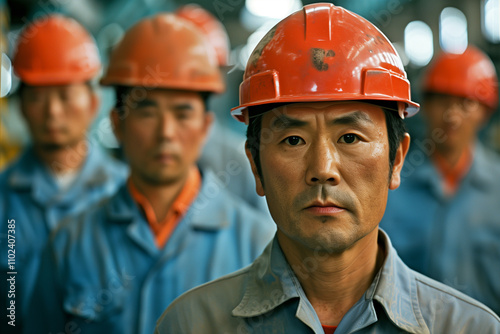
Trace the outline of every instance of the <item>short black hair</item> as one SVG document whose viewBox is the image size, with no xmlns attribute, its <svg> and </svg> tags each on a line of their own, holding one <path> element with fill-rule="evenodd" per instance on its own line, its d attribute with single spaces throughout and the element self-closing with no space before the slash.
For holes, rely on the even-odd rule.
<svg viewBox="0 0 500 334">
<path fill-rule="evenodd" d="M 128 95 L 132 93 L 134 89 L 146 89 L 148 88 L 138 87 L 123 86 L 119 85 L 120 86 L 114 86 L 116 98 L 115 99 L 115 108 L 121 116 L 124 116 L 126 102 Z M 209 110 L 208 102 L 212 94 L 211 92 L 199 92 L 201 98 L 206 112 Z M 138 96 L 137 99 L 140 100 L 140 96 Z"/>
<path fill-rule="evenodd" d="M 385 116 L 388 135 L 389 147 L 389 181 L 391 178 L 393 168 L 398 147 L 402 141 L 407 130 L 404 120 L 398 115 L 397 103 L 388 103 L 377 101 L 365 101 L 379 106 L 383 109 Z M 249 149 L 255 163 L 259 175 L 262 180 L 262 169 L 260 161 L 260 141 L 262 126 L 262 120 L 264 113 L 268 111 L 286 104 L 287 103 L 281 103 L 277 104 L 272 104 L 250 107 L 248 111 L 250 115 L 258 115 L 249 118 L 249 124 L 247 128 L 247 141 L 246 148 Z"/>
</svg>

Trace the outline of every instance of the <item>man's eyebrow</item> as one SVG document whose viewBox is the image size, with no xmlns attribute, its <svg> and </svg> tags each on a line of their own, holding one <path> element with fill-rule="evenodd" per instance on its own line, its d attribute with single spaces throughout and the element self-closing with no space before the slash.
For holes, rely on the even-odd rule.
<svg viewBox="0 0 500 334">
<path fill-rule="evenodd" d="M 193 110 L 194 108 L 192 104 L 190 103 L 180 103 L 173 106 L 173 108 L 174 110 L 179 111 Z"/>
<path fill-rule="evenodd" d="M 135 107 L 138 108 L 152 107 L 156 107 L 157 105 L 158 104 L 154 101 L 149 99 L 144 99 L 137 102 Z"/>
<path fill-rule="evenodd" d="M 292 118 L 289 117 L 285 115 L 278 115 L 271 123 L 271 128 L 276 129 L 282 130 L 290 128 L 300 127 L 304 127 L 308 124 L 307 122 Z"/>
<path fill-rule="evenodd" d="M 360 111 L 356 111 L 339 117 L 334 119 L 329 122 L 332 125 L 354 125 L 362 123 L 368 123 L 373 124 L 373 122 L 371 118 L 365 113 Z"/>
</svg>

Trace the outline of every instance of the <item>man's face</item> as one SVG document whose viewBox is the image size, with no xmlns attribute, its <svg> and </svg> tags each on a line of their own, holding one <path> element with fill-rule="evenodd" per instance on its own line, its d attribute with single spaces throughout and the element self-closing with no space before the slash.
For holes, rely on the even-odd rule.
<svg viewBox="0 0 500 334">
<path fill-rule="evenodd" d="M 88 85 L 84 83 L 56 86 L 25 86 L 22 92 L 21 101 L 22 111 L 30 130 L 35 146 L 50 148 L 62 148 L 75 145 L 85 138 L 85 135 L 92 122 L 98 107 L 98 98 Z"/>
<path fill-rule="evenodd" d="M 144 90 L 145 98 L 138 101 L 132 101 L 130 93 L 125 104 L 124 116 L 120 117 L 116 111 L 111 114 L 117 138 L 121 143 L 130 165 L 133 176 L 139 178 L 144 182 L 152 184 L 166 184 L 178 182 L 186 176 L 190 167 L 196 162 L 214 116 L 206 112 L 203 101 L 199 93 L 161 89 Z"/>
<path fill-rule="evenodd" d="M 399 175 L 409 142 L 409 135 L 405 138 L 397 153 L 391 180 L 389 180 L 389 146 L 384 112 L 381 108 L 370 104 L 351 102 L 317 102 L 292 104 L 275 109 L 263 115 L 260 151 L 262 179 L 257 174 L 255 165 L 248 151 L 257 184 L 257 193 L 265 195 L 271 213 L 278 227 L 278 236 L 280 243 L 284 242 L 308 249 L 339 253 L 349 248 L 377 227 L 384 213 L 389 189 L 396 189 L 399 185 Z"/>
<path fill-rule="evenodd" d="M 442 140 L 435 142 L 442 150 L 455 149 L 462 150 L 476 140 L 477 134 L 487 118 L 488 113 L 486 107 L 476 101 L 460 97 L 442 94 L 433 94 L 426 99 L 422 109 L 427 120 L 429 133 L 431 134 L 438 130 L 442 133 Z"/>
</svg>

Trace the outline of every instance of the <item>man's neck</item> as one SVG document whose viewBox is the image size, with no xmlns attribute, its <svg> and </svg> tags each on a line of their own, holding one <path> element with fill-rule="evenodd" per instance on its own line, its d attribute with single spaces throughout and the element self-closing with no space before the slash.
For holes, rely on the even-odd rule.
<svg viewBox="0 0 500 334">
<path fill-rule="evenodd" d="M 40 160 L 56 175 L 77 171 L 82 167 L 88 155 L 88 145 L 86 141 L 81 141 L 74 145 L 69 145 L 57 147 L 55 146 L 52 147 L 39 145 L 35 145 L 34 148 L 35 153 Z"/>
<path fill-rule="evenodd" d="M 131 180 L 136 188 L 148 201 L 155 213 L 156 219 L 159 222 L 163 221 L 175 200 L 181 192 L 187 180 L 189 173 L 185 173 L 187 174 L 177 182 L 165 184 L 153 183 L 145 181 L 132 171 L 131 176 Z"/>
<path fill-rule="evenodd" d="M 378 236 L 378 227 L 351 248 L 340 254 L 320 256 L 313 252 L 309 254 L 287 254 L 287 259 L 297 275 L 302 287 L 323 325 L 337 326 L 347 312 L 363 295 L 371 284 L 376 274 L 381 267 L 385 258 L 385 251 L 379 247 L 377 242 Z M 312 266 L 311 259 L 315 262 Z"/>
<path fill-rule="evenodd" d="M 441 158 L 446 162 L 448 166 L 453 167 L 457 165 L 457 164 L 466 152 L 470 152 L 472 148 L 472 145 L 465 145 L 467 146 L 459 147 L 447 147 L 439 146 L 435 147 L 437 148 L 433 155 L 437 155 Z"/>
</svg>

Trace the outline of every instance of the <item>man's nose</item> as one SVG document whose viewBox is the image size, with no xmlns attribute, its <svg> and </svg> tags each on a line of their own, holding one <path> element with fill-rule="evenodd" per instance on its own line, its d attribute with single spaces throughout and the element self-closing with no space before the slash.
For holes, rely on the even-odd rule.
<svg viewBox="0 0 500 334">
<path fill-rule="evenodd" d="M 56 117 L 64 113 L 64 106 L 60 98 L 54 95 L 51 95 L 47 97 L 47 98 L 45 106 L 45 112 L 48 118 L 51 118 Z"/>
<path fill-rule="evenodd" d="M 309 185 L 324 184 L 337 185 L 340 181 L 340 176 L 338 167 L 340 162 L 339 160 L 339 156 L 334 144 L 330 140 L 326 139 L 311 145 L 307 157 L 307 164 L 306 181 Z"/>
<path fill-rule="evenodd" d="M 177 123 L 175 118 L 172 114 L 168 112 L 163 112 L 159 118 L 159 126 L 158 133 L 160 138 L 165 139 L 170 139 L 174 138 L 175 135 L 177 130 Z"/>
</svg>

